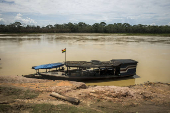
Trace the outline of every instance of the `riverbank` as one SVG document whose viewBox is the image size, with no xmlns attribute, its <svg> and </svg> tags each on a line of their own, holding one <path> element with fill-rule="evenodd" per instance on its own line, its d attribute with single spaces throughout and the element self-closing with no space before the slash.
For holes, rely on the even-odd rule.
<svg viewBox="0 0 170 113">
<path fill-rule="evenodd" d="M 6 77 L 1 76 L 0 79 L 0 112 L 64 112 L 122 112 L 170 112 L 170 96 L 169 98 L 170 92 L 170 84 L 164 83 L 153 83 L 149 82 L 142 84 L 125 87 L 113 86 L 87 86 L 82 82 L 67 81 L 57 80 L 52 80 L 40 79 L 39 77 L 33 78 L 28 78 L 20 76 Z M 75 105 L 63 100 L 52 97 L 50 95 L 51 92 L 56 92 L 62 95 L 76 98 L 80 100 L 80 105 Z"/>
</svg>

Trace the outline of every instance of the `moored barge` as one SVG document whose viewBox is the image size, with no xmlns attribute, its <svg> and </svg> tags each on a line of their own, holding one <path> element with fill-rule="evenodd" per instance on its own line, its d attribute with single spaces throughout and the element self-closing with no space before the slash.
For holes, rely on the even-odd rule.
<svg viewBox="0 0 170 113">
<path fill-rule="evenodd" d="M 43 65 L 31 67 L 36 70 L 42 69 L 46 69 L 46 72 L 44 72 L 38 73 L 42 76 L 46 78 L 68 80 L 73 80 L 80 81 L 93 79 L 108 79 L 126 77 L 136 75 L 137 61 L 130 59 L 113 59 L 109 61 L 104 61 L 92 60 L 88 62 L 86 61 L 68 61 L 64 63 L 53 63 L 56 65 L 51 65 L 52 67 L 49 66 L 49 64 Z M 51 69 L 52 68 L 56 68 L 56 70 L 51 71 L 47 72 L 47 69 Z M 47 67 L 49 68 L 46 68 Z"/>
</svg>

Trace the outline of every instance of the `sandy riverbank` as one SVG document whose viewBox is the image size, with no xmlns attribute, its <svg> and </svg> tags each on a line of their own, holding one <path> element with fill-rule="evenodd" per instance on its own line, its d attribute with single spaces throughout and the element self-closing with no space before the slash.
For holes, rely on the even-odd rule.
<svg viewBox="0 0 170 113">
<path fill-rule="evenodd" d="M 110 86 L 86 86 L 84 82 L 80 82 L 56 80 L 36 79 L 40 77 L 32 78 L 28 78 L 21 76 L 6 77 L 0 76 L 0 88 L 1 86 L 0 93 L 0 112 L 5 112 L 4 109 L 8 111 L 8 112 L 13 111 L 20 112 L 25 111 L 30 112 L 34 112 L 36 105 L 45 104 L 51 105 L 49 107 L 54 106 L 53 111 L 61 112 L 65 112 L 73 110 L 73 112 L 115 112 L 155 112 L 170 112 L 170 84 L 164 83 L 154 83 L 148 82 L 143 84 L 126 87 Z M 49 96 L 51 92 L 56 92 L 63 95 L 67 96 L 74 97 L 80 100 L 80 105 L 74 105 L 66 101 Z M 26 91 L 24 90 L 29 90 L 35 93 L 28 93 L 28 95 L 38 95 L 33 98 L 27 97 L 20 98 L 20 96 L 14 98 L 15 92 L 11 92 L 13 90 L 9 88 L 19 89 L 23 90 L 20 95 Z M 5 107 L 9 105 L 7 110 Z M 9 94 L 10 91 L 10 95 Z"/>
</svg>

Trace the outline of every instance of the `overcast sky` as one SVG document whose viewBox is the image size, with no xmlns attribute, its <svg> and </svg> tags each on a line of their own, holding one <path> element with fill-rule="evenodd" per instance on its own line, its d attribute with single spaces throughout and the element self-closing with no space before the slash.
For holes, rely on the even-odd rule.
<svg viewBox="0 0 170 113">
<path fill-rule="evenodd" d="M 24 24 L 34 25 L 32 24 L 38 25 L 45 26 L 49 24 L 61 24 L 71 22 L 73 23 L 84 22 L 88 24 L 92 24 L 96 23 L 105 22 L 108 24 L 119 23 L 128 23 L 132 25 L 136 24 L 155 25 L 170 25 L 170 0 L 0 0 L 0 24 L 8 24 L 13 23 L 16 21 L 18 21 Z"/>
</svg>

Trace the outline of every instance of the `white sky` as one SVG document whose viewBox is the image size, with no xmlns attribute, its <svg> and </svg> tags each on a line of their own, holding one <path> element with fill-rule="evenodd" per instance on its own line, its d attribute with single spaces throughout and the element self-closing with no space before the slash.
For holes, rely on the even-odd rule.
<svg viewBox="0 0 170 113">
<path fill-rule="evenodd" d="M 46 25 L 51 24 L 53 25 L 57 23 L 60 24 L 71 22 L 73 23 L 84 22 L 88 24 L 92 24 L 97 23 L 104 21 L 108 24 L 119 23 L 140 24 L 144 24 L 149 25 L 147 24 L 164 25 L 168 25 L 170 21 L 170 0 L 134 0 L 0 0 L 0 24 L 8 24 L 17 21 L 27 24 Z"/>
</svg>

